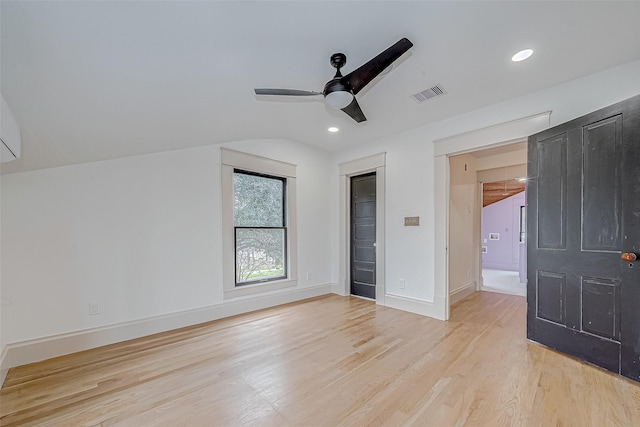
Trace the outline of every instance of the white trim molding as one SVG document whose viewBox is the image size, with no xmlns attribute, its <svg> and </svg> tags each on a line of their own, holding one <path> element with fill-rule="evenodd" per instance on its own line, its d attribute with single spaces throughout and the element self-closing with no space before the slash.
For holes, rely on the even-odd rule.
<svg viewBox="0 0 640 427">
<path fill-rule="evenodd" d="M 434 142 L 434 156 L 459 154 L 481 148 L 489 148 L 520 140 L 550 127 L 550 119 L 551 111 L 545 112 L 522 118 L 463 133 L 436 140 Z"/>
<path fill-rule="evenodd" d="M 10 367 L 9 366 L 5 366 L 5 361 L 7 353 L 8 350 L 6 346 L 5 346 L 0 357 L 0 389 L 1 389 Z"/>
<path fill-rule="evenodd" d="M 296 165 L 268 158 L 221 147 L 221 160 L 222 164 L 246 170 L 279 176 L 296 178 Z"/>
<path fill-rule="evenodd" d="M 471 295 L 477 291 L 477 283 L 474 281 L 454 291 L 450 292 L 449 303 L 454 304 L 458 302 Z"/>
<path fill-rule="evenodd" d="M 224 148 L 221 148 L 221 186 L 223 265 L 223 298 L 227 299 L 247 295 L 257 294 L 275 290 L 294 287 L 298 285 L 297 257 L 297 209 L 296 186 L 296 165 Z M 287 240 L 287 279 L 272 281 L 250 285 L 236 286 L 235 267 L 235 253 L 233 207 L 233 175 L 236 168 L 249 171 L 277 176 L 286 179 Z"/>
<path fill-rule="evenodd" d="M 362 158 L 339 164 L 339 175 L 353 176 L 375 171 L 379 167 L 384 167 L 386 160 L 386 153 L 381 153 Z"/>
<path fill-rule="evenodd" d="M 445 304 L 444 299 L 436 297 L 433 302 L 391 294 L 386 294 L 385 300 L 386 306 L 392 308 L 410 312 L 425 316 L 431 317 L 440 320 L 445 320 L 445 312 L 444 308 Z"/>
<path fill-rule="evenodd" d="M 434 199 L 434 221 L 435 225 L 434 236 L 435 261 L 434 264 L 434 294 L 436 299 L 441 298 L 444 311 L 444 320 L 448 320 L 449 316 L 449 294 L 448 290 L 449 270 L 448 242 L 449 238 L 449 210 L 450 170 L 449 158 L 446 156 L 437 156 L 434 160 L 435 190 Z"/>
<path fill-rule="evenodd" d="M 339 295 L 350 295 L 350 211 L 351 177 L 372 172 L 376 172 L 376 304 L 385 305 L 385 279 L 386 275 L 385 262 L 385 193 L 385 173 L 386 152 L 339 164 L 339 283 L 337 289 L 333 292 Z"/>
<path fill-rule="evenodd" d="M 74 332 L 20 342 L 7 345 L 0 369 L 5 374 L 11 368 L 89 349 L 125 341 L 224 318 L 332 293 L 333 284 L 329 283 L 305 288 L 291 289 L 253 296 L 236 298 L 217 305 L 168 314 L 96 328 L 87 329 Z"/>
<path fill-rule="evenodd" d="M 436 307 L 438 312 L 444 312 L 444 320 L 448 320 L 451 301 L 449 293 L 449 254 L 448 250 L 449 238 L 449 205 L 450 179 L 449 156 L 478 150 L 506 145 L 513 142 L 525 140 L 530 135 L 549 128 L 551 111 L 545 112 L 502 123 L 476 130 L 455 135 L 434 141 L 434 176 L 435 188 L 434 213 L 435 219 L 434 242 L 435 247 L 434 264 L 435 268 L 434 273 L 434 304 L 442 304 L 442 307 Z"/>
</svg>

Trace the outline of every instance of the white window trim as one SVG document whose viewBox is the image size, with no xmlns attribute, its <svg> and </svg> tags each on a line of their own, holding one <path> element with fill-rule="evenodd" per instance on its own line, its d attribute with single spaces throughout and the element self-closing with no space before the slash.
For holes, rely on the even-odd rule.
<svg viewBox="0 0 640 427">
<path fill-rule="evenodd" d="M 221 148 L 222 192 L 222 227 L 223 261 L 223 287 L 224 299 L 262 293 L 297 286 L 298 282 L 297 265 L 297 234 L 296 165 L 224 148 Z M 233 209 L 233 174 L 235 169 L 238 169 L 285 178 L 286 182 L 286 188 L 287 248 L 287 269 L 288 275 L 286 279 L 246 285 L 236 286 L 235 279 L 235 255 Z"/>
</svg>

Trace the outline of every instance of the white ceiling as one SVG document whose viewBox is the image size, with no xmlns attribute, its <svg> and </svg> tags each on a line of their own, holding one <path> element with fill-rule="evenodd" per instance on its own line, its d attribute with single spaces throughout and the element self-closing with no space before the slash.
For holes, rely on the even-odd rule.
<svg viewBox="0 0 640 427">
<path fill-rule="evenodd" d="M 5 173 L 246 139 L 285 138 L 333 151 L 414 128 L 632 61 L 640 58 L 640 2 L 371 2 L 367 1 L 233 2 L 123 2 L 63 1 L 19 2 L 1 0 L 1 91 L 23 131 L 23 158 L 2 166 Z M 348 57 L 343 73 L 350 72 L 404 36 L 415 44 L 391 71 L 357 96 L 368 121 L 358 125 L 341 112 L 328 109 L 322 102 L 287 99 L 268 101 L 255 97 L 254 87 L 278 87 L 319 91 L 335 72 L 329 63 L 330 54 L 343 51 Z M 409 95 L 441 83 L 448 94 L 418 105 Z M 536 51 L 530 59 L 521 63 L 510 62 L 511 54 L 528 46 Z M 327 133 L 329 125 L 341 128 L 338 134 Z"/>
</svg>

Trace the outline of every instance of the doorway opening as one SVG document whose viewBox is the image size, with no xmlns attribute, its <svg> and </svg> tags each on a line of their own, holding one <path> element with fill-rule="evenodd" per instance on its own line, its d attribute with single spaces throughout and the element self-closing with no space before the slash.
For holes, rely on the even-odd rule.
<svg viewBox="0 0 640 427">
<path fill-rule="evenodd" d="M 351 218 L 352 204 L 351 200 L 352 192 L 352 177 L 371 175 L 375 178 L 375 225 L 374 229 L 375 243 L 373 253 L 375 261 L 374 274 L 375 291 L 374 296 L 376 304 L 385 305 L 391 300 L 393 304 L 394 298 L 386 294 L 385 287 L 385 164 L 386 153 L 381 153 L 339 164 L 339 186 L 340 190 L 339 209 L 339 282 L 334 288 L 335 293 L 346 296 L 352 295 L 351 288 L 352 265 L 351 254 L 351 237 L 352 233 Z"/>
<path fill-rule="evenodd" d="M 355 296 L 375 300 L 376 296 L 376 172 L 351 177 L 350 244 L 350 293 Z"/>
<path fill-rule="evenodd" d="M 525 183 L 517 179 L 526 180 L 527 148 L 526 139 L 504 145 L 449 157 L 449 208 L 448 265 L 449 304 L 453 305 L 477 291 L 492 291 L 526 296 L 526 286 L 519 283 L 526 283 L 526 273 L 520 281 L 521 259 L 526 267 L 526 229 L 521 229 L 521 224 L 526 220 Z"/>
<path fill-rule="evenodd" d="M 480 290 L 503 293 L 522 296 L 526 296 L 526 214 L 525 177 L 513 179 L 504 179 L 500 181 L 486 182 L 481 182 L 482 196 L 481 229 L 481 266 L 482 278 Z M 507 175 L 508 168 L 504 167 Z"/>
</svg>

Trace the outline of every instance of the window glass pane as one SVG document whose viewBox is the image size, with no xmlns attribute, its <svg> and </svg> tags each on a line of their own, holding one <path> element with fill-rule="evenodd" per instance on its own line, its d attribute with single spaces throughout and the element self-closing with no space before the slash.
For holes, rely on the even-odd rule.
<svg viewBox="0 0 640 427">
<path fill-rule="evenodd" d="M 285 277 L 285 229 L 280 229 L 238 228 L 236 231 L 236 284 L 259 281 Z"/>
<path fill-rule="evenodd" d="M 284 180 L 282 179 L 259 176 L 239 172 L 235 172 L 233 177 L 234 191 L 234 220 L 235 226 L 241 226 L 250 227 L 254 226 L 271 227 L 280 227 L 284 226 Z"/>
</svg>

